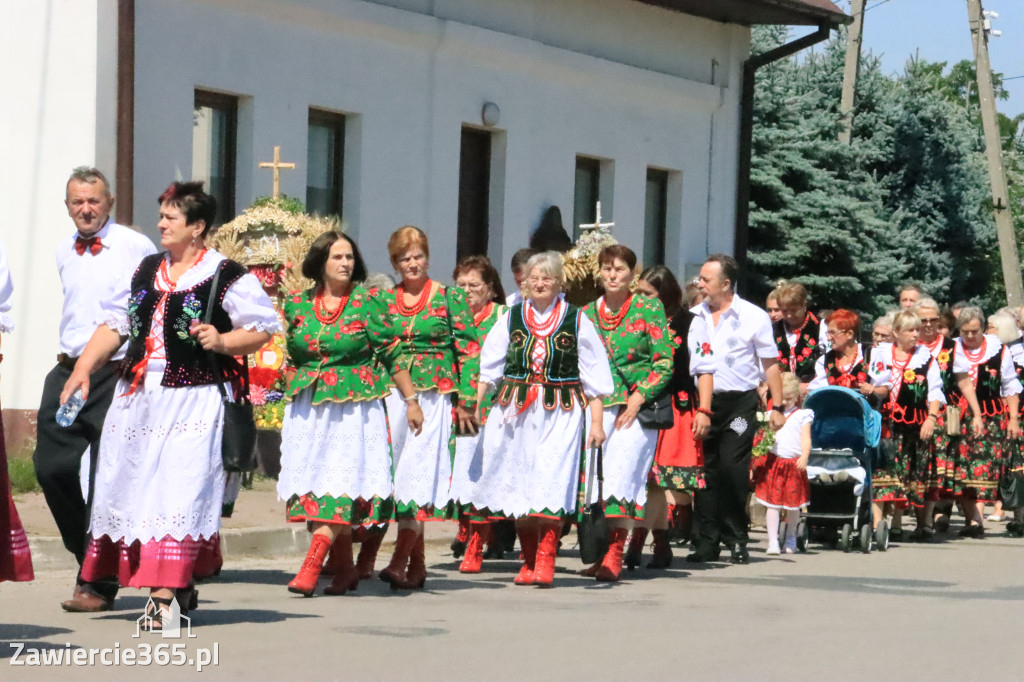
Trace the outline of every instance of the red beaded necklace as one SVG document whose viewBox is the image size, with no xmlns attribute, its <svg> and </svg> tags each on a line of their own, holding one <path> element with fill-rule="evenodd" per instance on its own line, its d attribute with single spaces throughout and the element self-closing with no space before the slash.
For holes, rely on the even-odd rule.
<svg viewBox="0 0 1024 682">
<path fill-rule="evenodd" d="M 409 307 L 404 302 L 404 298 L 405 292 L 403 284 L 399 284 L 396 288 L 396 292 L 397 306 L 401 315 L 407 317 L 412 317 L 418 315 L 425 308 L 430 297 L 432 286 L 432 281 L 427 279 L 422 291 L 413 306 Z"/>
<path fill-rule="evenodd" d="M 551 335 L 560 322 L 561 314 L 561 310 L 565 302 L 559 299 L 555 304 L 547 320 L 543 323 L 537 323 L 536 318 L 535 310 L 532 305 L 526 306 L 525 319 L 527 326 L 535 337 L 542 338 L 546 338 Z"/>
<path fill-rule="evenodd" d="M 177 284 L 177 280 L 172 280 L 169 274 L 168 259 L 165 258 L 161 261 L 160 272 L 172 290 L 176 288 Z M 199 265 L 209 249 L 203 248 L 198 257 L 195 261 L 185 272 Z"/>
<path fill-rule="evenodd" d="M 977 366 L 981 361 L 987 349 L 987 340 L 983 338 L 982 343 L 976 351 L 972 351 L 967 348 L 965 344 L 961 343 L 964 352 L 964 356 L 972 363 L 970 364 Z"/>
<path fill-rule="evenodd" d="M 333 325 L 341 316 L 349 300 L 349 295 L 339 297 L 339 303 L 335 310 L 331 311 L 328 310 L 324 301 L 323 291 L 322 290 L 314 297 L 314 313 L 318 321 L 324 325 Z"/>
<path fill-rule="evenodd" d="M 943 341 L 944 337 L 939 333 L 931 343 L 922 341 L 921 340 L 920 344 L 925 346 L 934 357 L 938 352 L 941 348 Z"/>
<path fill-rule="evenodd" d="M 606 331 L 613 331 L 619 326 L 628 313 L 632 300 L 632 293 L 629 294 L 617 313 L 613 314 L 608 313 L 605 303 L 604 297 L 599 301 L 598 308 L 598 319 L 600 327 Z"/>
<path fill-rule="evenodd" d="M 474 315 L 474 326 L 479 327 L 482 322 L 488 318 L 492 311 L 494 307 L 494 303 L 490 301 L 480 313 Z"/>
</svg>

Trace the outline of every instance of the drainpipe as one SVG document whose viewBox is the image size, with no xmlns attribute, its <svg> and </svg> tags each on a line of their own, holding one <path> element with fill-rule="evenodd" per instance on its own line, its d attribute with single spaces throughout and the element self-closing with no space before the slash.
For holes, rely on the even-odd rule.
<svg viewBox="0 0 1024 682">
<path fill-rule="evenodd" d="M 742 81 L 739 153 L 736 214 L 734 241 L 734 255 L 741 265 L 745 266 L 748 244 L 750 181 L 755 84 L 755 72 L 760 67 L 790 56 L 801 50 L 825 40 L 830 36 L 831 23 L 826 21 L 819 24 L 817 31 L 761 54 L 750 57 L 744 63 Z M 741 267 L 741 286 L 745 284 L 747 267 Z"/>
<path fill-rule="evenodd" d="M 116 154 L 115 186 L 117 199 L 116 206 L 116 222 L 123 225 L 133 225 L 134 137 L 134 120 L 135 34 L 135 0 L 118 0 L 118 46 Z"/>
</svg>

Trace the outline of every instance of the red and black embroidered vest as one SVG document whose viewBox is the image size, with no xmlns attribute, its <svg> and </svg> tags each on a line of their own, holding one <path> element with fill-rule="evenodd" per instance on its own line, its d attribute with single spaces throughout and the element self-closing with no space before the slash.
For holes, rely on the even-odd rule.
<svg viewBox="0 0 1024 682">
<path fill-rule="evenodd" d="M 801 328 L 797 335 L 797 339 L 794 347 L 790 347 L 784 321 L 780 320 L 773 324 L 773 333 L 779 354 L 779 359 L 784 371 L 792 372 L 804 383 L 809 382 L 815 378 L 815 365 L 818 358 L 821 354 L 821 348 L 818 340 L 820 331 L 820 322 L 813 313 L 808 312 Z"/>
<path fill-rule="evenodd" d="M 525 305 L 521 302 L 510 309 L 508 320 L 509 342 L 503 381 L 497 399 L 499 404 L 508 405 L 514 398 L 518 408 L 522 408 L 527 402 L 531 386 L 538 386 L 542 391 L 542 402 L 545 409 L 550 410 L 558 405 L 567 410 L 572 408 L 574 395 L 580 405 L 584 404 L 579 371 L 578 340 L 579 319 L 582 314 L 579 308 L 566 303 L 567 308 L 559 325 L 547 338 L 535 337 L 524 319 Z M 532 353 L 535 344 L 543 344 L 545 352 L 544 363 L 539 373 L 534 371 Z"/>
</svg>

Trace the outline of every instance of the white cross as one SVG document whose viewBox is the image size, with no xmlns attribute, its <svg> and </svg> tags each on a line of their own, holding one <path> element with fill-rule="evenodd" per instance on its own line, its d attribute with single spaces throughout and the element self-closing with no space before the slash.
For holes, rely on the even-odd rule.
<svg viewBox="0 0 1024 682">
<path fill-rule="evenodd" d="M 604 228 L 610 229 L 616 224 L 613 222 L 601 223 L 602 216 L 601 213 L 601 204 L 598 200 L 596 204 L 596 213 L 595 222 L 591 224 L 580 224 L 579 226 L 581 230 L 588 230 Z"/>
</svg>

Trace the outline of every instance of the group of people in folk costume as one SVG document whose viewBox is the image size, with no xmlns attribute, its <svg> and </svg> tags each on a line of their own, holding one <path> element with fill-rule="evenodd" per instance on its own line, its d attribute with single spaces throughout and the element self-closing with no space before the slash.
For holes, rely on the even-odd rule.
<svg viewBox="0 0 1024 682">
<path fill-rule="evenodd" d="M 306 523 L 313 534 L 308 554 L 288 590 L 310 597 L 328 572 L 327 594 L 343 595 L 371 576 L 387 524 L 397 522 L 395 549 L 379 576 L 394 589 L 421 589 L 427 578 L 423 523 L 435 519 L 460 519 L 463 573 L 480 572 L 486 545 L 508 548 L 517 535 L 523 559 L 515 584 L 551 586 L 562 532 L 583 507 L 601 501 L 610 527 L 609 549 L 582 574 L 610 582 L 638 564 L 649 532 L 653 540 L 652 569 L 672 564 L 669 524 L 693 504 L 692 562 L 718 561 L 724 545 L 736 565 L 748 562 L 751 449 L 767 402 L 767 425 L 777 435 L 755 498 L 768 508 L 769 554 L 794 551 L 792 534 L 779 545 L 777 530 L 784 511 L 792 529 L 807 499 L 811 411 L 799 408 L 806 390 L 830 384 L 858 389 L 884 411 L 896 455 L 875 476 L 875 517 L 908 501 L 918 511 L 918 537 L 928 537 L 946 496 L 962 500 L 967 535 L 980 535 L 985 502 L 993 501 L 1000 477 L 1014 475 L 1007 443 L 1018 437 L 1021 354 L 986 330 L 986 320 L 976 308 L 961 309 L 956 341 L 939 334 L 940 307 L 927 298 L 876 322 L 877 344 L 861 345 L 857 313 L 837 309 L 821 322 L 807 310 L 806 291 L 789 283 L 769 296 L 767 312 L 737 295 L 738 264 L 727 255 L 711 255 L 686 291 L 665 266 L 650 267 L 637 276 L 637 256 L 625 245 L 606 246 L 599 254 L 601 297 L 580 309 L 567 301 L 560 254 L 522 250 L 512 259 L 517 290 L 506 298 L 495 266 L 481 256 L 459 262 L 450 287 L 429 277 L 429 240 L 422 230 L 408 225 L 392 233 L 387 248 L 400 282 L 392 287 L 368 286 L 366 265 L 353 238 L 334 230 L 317 237 L 300 267 L 313 286 L 284 298 L 288 388 L 277 490 L 291 521 Z M 254 275 L 205 245 L 217 210 L 201 183 L 172 183 L 158 199 L 161 253 L 141 234 L 110 220 L 114 198 L 101 171 L 81 167 L 68 179 L 66 204 L 77 231 L 57 246 L 57 263 L 65 294 L 58 361 L 46 378 L 39 413 L 35 469 L 66 546 L 81 565 L 67 611 L 110 610 L 119 586 L 149 588 L 154 608 L 166 613 L 175 599 L 184 613 L 198 604 L 195 581 L 220 571 L 219 521 L 226 480 L 220 456 L 225 402 L 245 399 L 246 356 L 281 329 L 273 304 Z M 29 548 L 10 498 L 0 558 L 0 579 L 31 580 Z M 0 332 L 10 332 L 10 270 L 0 250 Z M 646 427 L 641 412 L 668 395 L 672 426 Z M 79 390 L 86 403 L 71 427 L 58 426 L 55 414 Z M 78 477 L 83 452 L 89 453 L 90 493 L 83 494 Z M 593 483 L 599 450 L 603 472 L 602 499 Z M 963 418 L 959 434 L 946 428 L 954 413 Z"/>
</svg>

